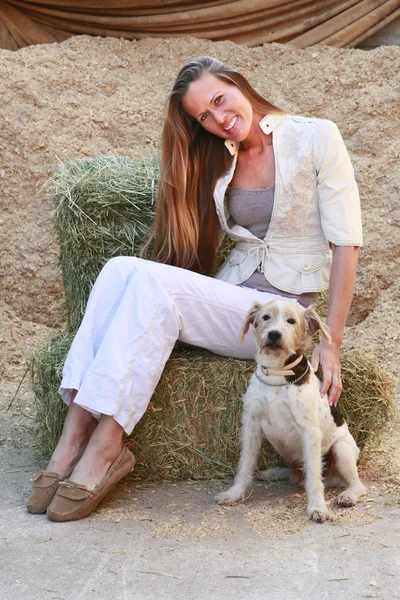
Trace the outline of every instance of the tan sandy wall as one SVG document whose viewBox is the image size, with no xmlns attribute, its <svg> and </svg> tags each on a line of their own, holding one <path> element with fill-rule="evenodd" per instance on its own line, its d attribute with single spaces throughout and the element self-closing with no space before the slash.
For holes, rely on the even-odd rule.
<svg viewBox="0 0 400 600">
<path fill-rule="evenodd" d="M 57 262 L 57 244 L 52 235 L 51 202 L 44 186 L 56 162 L 103 153 L 136 157 L 156 149 L 163 116 L 163 106 L 177 69 L 186 60 L 198 54 L 213 54 L 243 72 L 261 93 L 289 112 L 332 119 L 339 125 L 353 161 L 362 201 L 365 241 L 361 256 L 355 298 L 349 322 L 348 340 L 377 346 L 390 364 L 393 345 L 388 337 L 389 332 L 399 335 L 398 281 L 400 257 L 399 160 L 399 93 L 400 51 L 398 47 L 383 47 L 370 52 L 323 47 L 300 49 L 277 44 L 248 48 L 228 42 L 215 42 L 186 38 L 169 40 L 149 39 L 136 41 L 82 37 L 73 37 L 64 43 L 29 47 L 16 52 L 0 50 L 0 163 L 2 320 L 1 327 L 2 374 L 5 382 L 16 382 L 22 371 L 26 353 L 53 328 L 61 326 L 62 287 Z"/>
</svg>

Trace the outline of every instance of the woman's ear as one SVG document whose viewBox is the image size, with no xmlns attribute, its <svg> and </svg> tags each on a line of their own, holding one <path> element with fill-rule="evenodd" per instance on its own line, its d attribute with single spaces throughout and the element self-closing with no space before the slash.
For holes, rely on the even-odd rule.
<svg viewBox="0 0 400 600">
<path fill-rule="evenodd" d="M 325 338 L 328 343 L 332 342 L 330 331 L 328 327 L 323 322 L 317 312 L 315 305 L 310 305 L 305 309 L 304 314 L 304 321 L 306 330 L 306 334 L 312 336 L 316 331 L 320 330 L 322 334 Z"/>
<path fill-rule="evenodd" d="M 255 328 L 258 324 L 254 324 L 255 318 L 257 313 L 261 307 L 261 306 L 260 302 L 256 301 L 255 301 L 250 309 L 247 314 L 239 336 L 239 341 L 242 342 L 249 329 L 251 323 L 252 324 L 253 324 Z"/>
</svg>

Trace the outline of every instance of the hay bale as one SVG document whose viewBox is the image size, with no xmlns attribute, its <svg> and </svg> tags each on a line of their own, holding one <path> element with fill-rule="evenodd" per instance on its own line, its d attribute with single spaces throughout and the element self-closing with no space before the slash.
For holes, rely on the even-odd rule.
<svg viewBox="0 0 400 600">
<path fill-rule="evenodd" d="M 154 208 L 159 178 L 158 162 L 154 156 L 145 157 L 141 160 L 135 160 L 125 157 L 99 156 L 94 158 L 73 161 L 59 165 L 49 183 L 49 190 L 54 200 L 54 223 L 60 244 L 60 265 L 64 284 L 66 309 L 69 331 L 74 331 L 78 328 L 84 312 L 88 296 L 95 280 L 102 267 L 110 258 L 120 255 L 137 255 L 144 242 L 148 237 L 154 217 Z"/>
<path fill-rule="evenodd" d="M 68 332 L 54 337 L 43 351 L 35 355 L 31 367 L 41 429 L 42 457 L 49 457 L 59 438 L 66 409 L 57 392 L 61 378 L 62 367 L 73 336 L 80 323 L 92 285 L 105 262 L 116 255 L 137 255 L 150 230 L 154 215 L 154 205 L 159 175 L 156 159 L 150 156 L 138 161 L 123 157 L 100 157 L 76 161 L 59 166 L 50 182 L 55 208 L 55 226 L 60 242 L 60 261 L 65 290 Z M 140 478 L 167 479 L 232 476 L 238 460 L 239 427 L 241 411 L 241 398 L 254 367 L 254 361 L 243 361 L 216 356 L 205 351 L 181 350 L 172 354 L 146 414 L 135 430 L 132 441 L 137 460 L 135 475 Z M 345 352 L 342 357 L 344 387 L 341 408 L 360 447 L 379 433 L 391 410 L 391 388 L 376 362 L 361 354 Z M 277 456 L 267 444 L 259 464 L 264 468 L 277 463 Z M 219 252 L 220 261 L 229 250 L 229 239 Z"/>
<path fill-rule="evenodd" d="M 90 291 L 100 270 L 109 259 L 116 256 L 137 256 L 149 235 L 155 212 L 155 202 L 159 179 L 159 167 L 155 155 L 148 155 L 137 161 L 127 157 L 99 156 L 94 158 L 72 161 L 58 166 L 48 185 L 54 203 L 54 225 L 60 244 L 60 264 L 65 294 L 65 311 L 69 331 L 76 331 L 82 319 Z M 224 261 L 234 243 L 226 237 L 219 252 L 216 268 Z"/>
<path fill-rule="evenodd" d="M 146 413 L 132 434 L 132 447 L 137 459 L 134 477 L 140 479 L 166 479 L 211 478 L 230 476 L 234 473 L 239 457 L 239 434 L 241 410 L 241 397 L 246 389 L 248 380 L 255 367 L 254 361 L 245 361 L 217 356 L 205 351 L 180 349 L 174 352 L 169 360 Z M 342 351 L 342 371 L 344 386 L 340 407 L 360 448 L 378 436 L 393 410 L 392 387 L 375 360 L 355 351 Z M 61 378 L 62 366 L 73 336 L 62 334 L 52 339 L 47 348 L 35 356 L 32 365 L 34 389 L 41 428 L 41 451 L 46 458 L 50 455 L 60 435 L 66 408 L 57 393 Z M 281 462 L 269 444 L 265 443 L 259 465 L 264 469 Z"/>
<path fill-rule="evenodd" d="M 41 443 L 38 449 L 39 457 L 45 459 L 50 457 L 56 445 L 61 434 L 64 421 L 67 411 L 67 407 L 61 399 L 58 392 L 62 377 L 62 371 L 65 359 L 72 342 L 73 334 L 63 333 L 52 337 L 45 348 L 34 353 L 29 363 L 32 387 L 35 396 L 37 417 L 39 423 L 40 439 Z"/>
</svg>

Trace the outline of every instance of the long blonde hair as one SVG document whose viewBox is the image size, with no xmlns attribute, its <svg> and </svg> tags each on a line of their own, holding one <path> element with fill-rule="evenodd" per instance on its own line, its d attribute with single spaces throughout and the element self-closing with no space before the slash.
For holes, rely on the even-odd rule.
<svg viewBox="0 0 400 600">
<path fill-rule="evenodd" d="M 144 248 L 144 252 L 155 238 L 153 258 L 161 262 L 185 268 L 207 275 L 212 271 L 221 237 L 221 232 L 213 199 L 213 193 L 216 182 L 231 166 L 233 158 L 223 144 L 225 140 L 205 130 L 198 121 L 184 111 L 182 101 L 190 85 L 206 72 L 237 86 L 252 105 L 253 109 L 263 114 L 281 111 L 257 93 L 247 80 L 239 73 L 229 69 L 219 60 L 205 56 L 193 59 L 183 66 L 178 74 L 167 104 L 167 112 L 162 133 L 160 171 L 160 180 L 155 219 L 151 236 Z"/>
</svg>

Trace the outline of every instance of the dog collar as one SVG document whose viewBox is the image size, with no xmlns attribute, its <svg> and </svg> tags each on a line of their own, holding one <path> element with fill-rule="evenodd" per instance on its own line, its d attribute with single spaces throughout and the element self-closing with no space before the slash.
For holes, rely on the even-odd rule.
<svg viewBox="0 0 400 600">
<path fill-rule="evenodd" d="M 302 361 L 304 355 L 300 355 L 295 361 L 278 369 L 265 367 L 266 366 L 261 365 L 261 373 L 266 376 L 274 375 L 275 376 L 282 376 L 293 375 L 295 374 L 291 369 L 297 365 Z"/>
<path fill-rule="evenodd" d="M 265 385 L 276 387 L 274 386 L 283 386 L 297 383 L 307 374 L 310 368 L 310 364 L 307 360 L 307 367 L 305 371 L 297 378 L 289 382 L 285 381 L 281 383 L 273 383 L 266 381 L 262 376 L 262 366 L 260 370 L 261 372 L 259 375 L 257 367 L 257 369 L 254 374 L 257 379 Z M 282 371 L 285 376 L 294 372 L 290 371 Z M 275 373 L 268 372 L 268 374 L 271 375 L 275 374 L 279 370 L 275 370 Z M 293 362 L 292 364 L 291 366 L 293 366 Z"/>
</svg>

